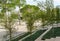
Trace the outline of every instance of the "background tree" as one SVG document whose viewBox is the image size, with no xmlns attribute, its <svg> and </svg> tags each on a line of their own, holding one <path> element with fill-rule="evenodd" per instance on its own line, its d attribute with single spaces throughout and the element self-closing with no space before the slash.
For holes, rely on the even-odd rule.
<svg viewBox="0 0 60 41">
<path fill-rule="evenodd" d="M 57 26 L 60 21 L 60 15 L 59 17 L 60 13 L 60 10 L 58 6 L 56 8 L 56 20 Z"/>
<path fill-rule="evenodd" d="M 36 20 L 39 19 L 40 16 L 38 16 L 39 12 L 39 8 L 36 6 L 31 5 L 27 5 L 21 9 L 23 19 L 27 22 L 27 28 L 29 32 L 32 32 L 33 28 L 34 28 L 33 25 Z"/>
</svg>

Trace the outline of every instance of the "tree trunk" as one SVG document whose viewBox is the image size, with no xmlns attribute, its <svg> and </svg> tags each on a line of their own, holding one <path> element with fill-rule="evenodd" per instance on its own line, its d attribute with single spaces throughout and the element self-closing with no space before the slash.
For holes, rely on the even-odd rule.
<svg viewBox="0 0 60 41">
<path fill-rule="evenodd" d="M 10 28 L 10 41 L 11 41 L 12 37 L 12 32 Z"/>
</svg>

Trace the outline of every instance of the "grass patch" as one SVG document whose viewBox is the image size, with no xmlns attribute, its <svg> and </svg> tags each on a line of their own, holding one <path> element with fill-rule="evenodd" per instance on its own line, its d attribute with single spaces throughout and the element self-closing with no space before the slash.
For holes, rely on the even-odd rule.
<svg viewBox="0 0 60 41">
<path fill-rule="evenodd" d="M 29 32 L 25 34 L 21 36 L 20 36 L 13 40 L 11 41 L 17 41 L 26 36 L 31 33 L 29 33 Z"/>
<path fill-rule="evenodd" d="M 38 30 L 36 33 L 30 36 L 23 40 L 21 41 L 35 41 L 35 39 L 36 39 L 45 31 L 47 30 Z"/>
<path fill-rule="evenodd" d="M 56 27 L 56 28 L 53 27 L 50 31 L 43 36 L 42 40 L 46 39 L 55 38 L 56 36 L 60 36 L 60 27 Z"/>
</svg>

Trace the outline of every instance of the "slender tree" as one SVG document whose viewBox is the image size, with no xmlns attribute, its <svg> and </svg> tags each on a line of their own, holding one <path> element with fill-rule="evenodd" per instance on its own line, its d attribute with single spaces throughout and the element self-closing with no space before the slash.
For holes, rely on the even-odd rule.
<svg viewBox="0 0 60 41">
<path fill-rule="evenodd" d="M 33 25 L 36 20 L 39 19 L 40 16 L 38 15 L 39 13 L 39 8 L 36 6 L 32 6 L 34 5 L 30 6 L 32 5 L 27 5 L 21 9 L 23 19 L 27 22 L 27 28 L 29 32 L 32 32 L 33 28 L 34 28 Z"/>
<path fill-rule="evenodd" d="M 13 17 L 16 15 L 12 16 L 14 15 L 11 16 L 10 17 L 8 12 L 10 12 L 11 15 L 11 10 L 15 9 L 15 8 L 20 2 L 20 0 L 0 0 L 1 13 L 1 14 L 0 18 L 3 18 L 2 22 L 4 23 L 4 27 L 9 31 L 10 37 L 10 41 L 11 41 L 11 36 L 12 38 L 11 34 L 12 36 L 12 24 L 14 24 L 12 19 L 16 17 Z M 2 17 L 2 16 L 3 16 L 4 17 Z"/>
</svg>

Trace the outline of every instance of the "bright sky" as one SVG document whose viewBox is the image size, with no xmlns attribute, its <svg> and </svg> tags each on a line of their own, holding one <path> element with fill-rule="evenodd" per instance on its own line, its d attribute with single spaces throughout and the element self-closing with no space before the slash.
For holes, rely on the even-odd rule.
<svg viewBox="0 0 60 41">
<path fill-rule="evenodd" d="M 60 0 L 54 0 L 54 6 L 60 5 Z M 30 4 L 35 4 L 33 5 L 37 4 L 31 0 L 27 0 L 27 3 Z M 42 1 L 46 1 L 44 0 L 39 0 Z"/>
</svg>

